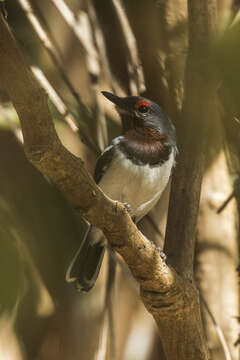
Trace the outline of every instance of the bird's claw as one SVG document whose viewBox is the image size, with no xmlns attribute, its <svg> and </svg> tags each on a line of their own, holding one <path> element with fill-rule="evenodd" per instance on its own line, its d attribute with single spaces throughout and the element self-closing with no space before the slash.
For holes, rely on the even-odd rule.
<svg viewBox="0 0 240 360">
<path fill-rule="evenodd" d="M 123 204 L 126 209 L 127 210 L 130 215 L 132 211 L 131 205 L 125 202 Z"/>
<path fill-rule="evenodd" d="M 167 257 L 166 255 L 160 246 L 157 246 L 156 248 L 160 256 L 164 262 L 166 261 Z"/>
</svg>

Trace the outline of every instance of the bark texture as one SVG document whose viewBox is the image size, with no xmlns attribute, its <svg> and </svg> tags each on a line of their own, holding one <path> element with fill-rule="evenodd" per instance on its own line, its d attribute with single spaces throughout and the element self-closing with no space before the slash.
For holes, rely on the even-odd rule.
<svg viewBox="0 0 240 360">
<path fill-rule="evenodd" d="M 198 293 L 193 283 L 192 268 L 196 221 L 201 180 L 206 121 L 200 123 L 199 119 L 207 119 L 208 104 L 214 90 L 213 82 L 206 90 L 202 102 L 198 102 L 202 91 L 203 81 L 201 76 L 197 75 L 191 57 L 188 66 L 186 96 L 184 108 L 184 128 L 188 136 L 184 135 L 185 141 L 181 143 L 179 164 L 174 181 L 174 191 L 172 195 L 166 250 L 170 255 L 169 260 L 177 270 L 165 264 L 154 245 L 145 238 L 137 229 L 123 205 L 106 197 L 95 183 L 87 171 L 82 160 L 70 153 L 61 143 L 56 132 L 48 109 L 47 96 L 39 86 L 26 66 L 5 20 L 1 17 L 0 26 L 0 77 L 18 114 L 23 131 L 25 152 L 29 160 L 58 187 L 72 206 L 91 223 L 101 229 L 111 245 L 124 259 L 140 286 L 141 298 L 149 312 L 153 315 L 158 327 L 167 359 L 207 359 L 208 355 L 202 328 Z M 208 57 L 213 29 L 214 29 L 215 1 L 201 1 L 197 2 L 189 1 L 190 33 L 190 54 L 196 56 L 196 48 L 200 46 L 204 65 Z M 182 244 L 182 251 L 176 256 L 173 251 L 180 237 Z M 193 128 L 200 138 L 198 142 L 190 135 Z M 183 211 L 180 215 L 174 207 L 175 200 Z M 190 78 L 194 85 L 194 91 L 190 93 Z M 200 107 L 199 113 L 192 119 L 195 109 Z M 189 148 L 194 151 L 189 159 Z"/>
<path fill-rule="evenodd" d="M 181 126 L 178 130 L 178 136 L 179 152 L 178 165 L 173 178 L 169 209 L 169 213 L 166 238 L 166 250 L 170 257 L 171 263 L 178 271 L 191 280 L 193 276 L 193 263 L 195 244 L 195 232 L 199 202 L 205 155 L 210 120 L 214 105 L 214 99 L 216 95 L 217 83 L 214 77 L 214 72 L 210 65 L 211 53 L 216 26 L 216 1 L 203 1 L 195 2 L 190 0 L 188 4 L 189 10 L 189 55 L 186 73 L 185 96 L 181 119 Z M 177 243 L 178 239 L 181 239 L 181 247 Z M 181 209 L 181 216 L 179 216 L 179 209 Z M 177 247 L 179 252 L 174 252 Z"/>
</svg>

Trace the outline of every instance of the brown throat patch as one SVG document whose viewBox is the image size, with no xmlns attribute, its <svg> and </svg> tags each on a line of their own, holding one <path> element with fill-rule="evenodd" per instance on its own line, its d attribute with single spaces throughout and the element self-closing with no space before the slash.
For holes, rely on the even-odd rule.
<svg viewBox="0 0 240 360">
<path fill-rule="evenodd" d="M 143 164 L 158 165 L 168 160 L 171 151 L 171 147 L 165 143 L 168 141 L 166 136 L 158 131 L 148 127 L 138 127 L 140 128 L 131 129 L 125 134 L 124 139 L 121 145 L 122 150 L 129 159 L 138 164 Z"/>
<path fill-rule="evenodd" d="M 138 127 L 127 131 L 126 135 L 125 133 L 125 138 L 129 140 L 134 140 L 138 142 L 154 142 L 159 141 L 164 143 L 165 141 L 166 143 L 167 138 L 165 135 L 154 129 L 149 127 Z"/>
</svg>

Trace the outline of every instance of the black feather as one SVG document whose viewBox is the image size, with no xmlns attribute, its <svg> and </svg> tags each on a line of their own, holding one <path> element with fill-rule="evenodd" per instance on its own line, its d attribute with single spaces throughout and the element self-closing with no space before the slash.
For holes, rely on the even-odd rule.
<svg viewBox="0 0 240 360">
<path fill-rule="evenodd" d="M 97 184 L 99 183 L 102 177 L 106 171 L 109 167 L 113 158 L 114 154 L 114 149 L 113 145 L 109 145 L 100 156 L 97 161 L 94 173 L 94 179 Z"/>
</svg>

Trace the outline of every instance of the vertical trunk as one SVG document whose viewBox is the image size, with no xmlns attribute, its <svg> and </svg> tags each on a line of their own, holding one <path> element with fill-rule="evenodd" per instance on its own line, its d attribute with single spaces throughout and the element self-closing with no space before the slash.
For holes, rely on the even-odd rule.
<svg viewBox="0 0 240 360">
<path fill-rule="evenodd" d="M 238 335 L 238 326 L 236 318 L 238 311 L 238 282 L 236 269 L 238 261 L 236 214 L 236 203 L 233 201 L 218 215 L 217 210 L 232 191 L 231 183 L 225 155 L 222 149 L 222 133 L 216 131 L 219 135 L 218 141 L 220 141 L 220 150 L 214 162 L 208 167 L 203 179 L 199 218 L 198 221 L 198 240 L 197 265 L 196 272 L 201 292 L 217 322 L 220 326 L 225 336 L 231 352 L 232 359 L 238 359 L 238 350 L 234 345 Z M 203 305 L 203 316 L 208 340 L 208 344 L 213 360 L 224 360 L 226 357 L 212 321 Z"/>
</svg>

